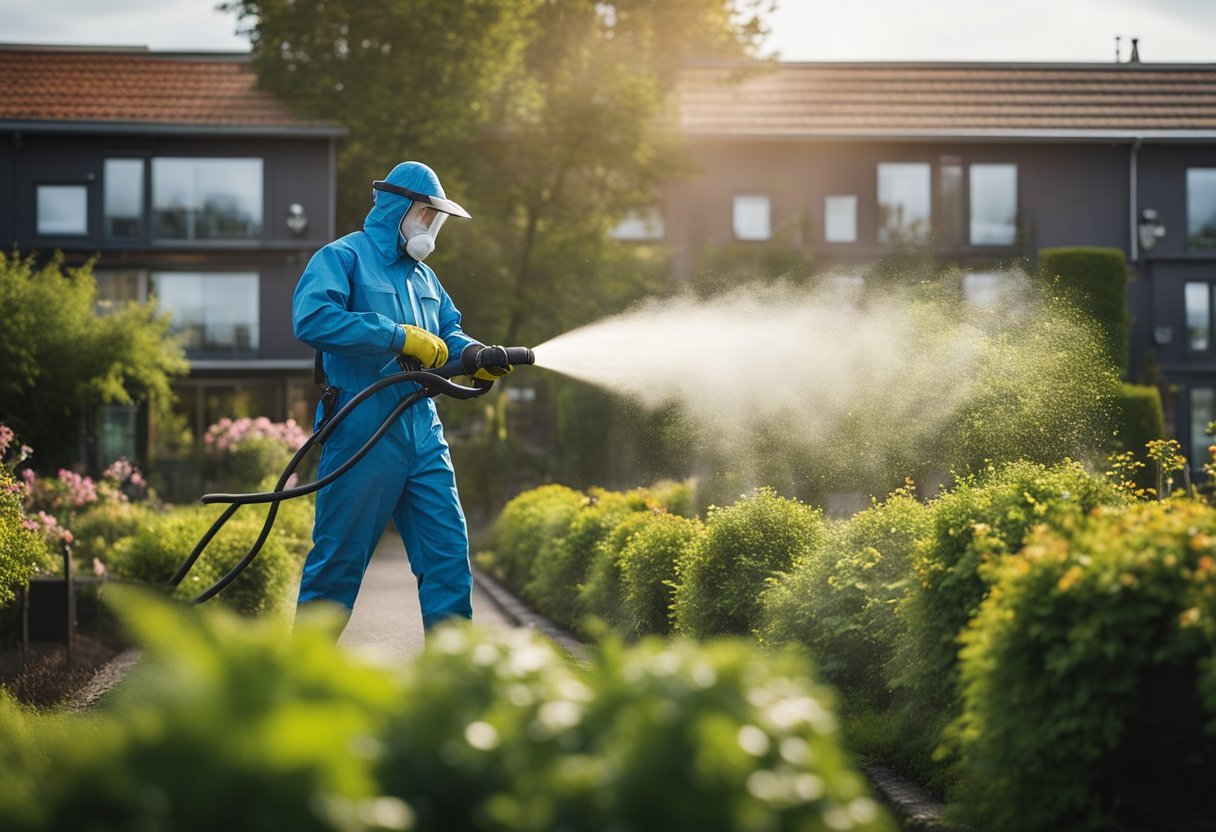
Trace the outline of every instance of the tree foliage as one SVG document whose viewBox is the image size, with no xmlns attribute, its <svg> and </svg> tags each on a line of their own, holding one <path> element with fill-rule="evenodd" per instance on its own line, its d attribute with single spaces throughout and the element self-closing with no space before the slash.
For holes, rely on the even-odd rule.
<svg viewBox="0 0 1216 832">
<path fill-rule="evenodd" d="M 352 131 L 340 155 L 339 226 L 356 229 L 368 205 L 368 184 L 405 158 L 424 160 L 437 170 L 449 195 L 469 208 L 476 222 L 448 230 L 432 260 L 464 310 L 468 327 L 485 339 L 534 342 L 635 298 L 666 265 L 650 248 L 611 241 L 606 232 L 631 211 L 655 204 L 659 182 L 691 172 L 678 137 L 672 94 L 681 64 L 692 58 L 736 58 L 756 54 L 763 31 L 759 16 L 768 0 L 621 0 L 597 3 L 581 0 L 466 0 L 460 3 L 331 1 L 310 4 L 306 14 L 297 0 L 231 0 L 222 7 L 235 13 L 250 35 L 259 83 L 308 116 L 340 122 Z"/>
<path fill-rule="evenodd" d="M 181 347 L 168 333 L 170 320 L 150 305 L 130 304 L 100 316 L 95 309 L 96 286 L 90 266 L 65 270 L 58 258 L 39 266 L 33 257 L 0 254 L 0 309 L 4 310 L 4 333 L 0 346 L 0 421 L 12 427 L 20 437 L 38 450 L 36 465 L 44 470 L 76 460 L 83 427 L 99 405 L 170 401 L 170 377 L 184 375 L 188 368 Z"/>
</svg>

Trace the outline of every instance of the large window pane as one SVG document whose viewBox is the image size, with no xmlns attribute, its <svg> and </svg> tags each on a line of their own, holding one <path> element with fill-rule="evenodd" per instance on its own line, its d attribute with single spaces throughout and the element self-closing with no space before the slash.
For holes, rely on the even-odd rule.
<svg viewBox="0 0 1216 832">
<path fill-rule="evenodd" d="M 259 279 L 257 273 L 208 274 L 167 272 L 153 274 L 153 290 L 162 307 L 173 314 L 173 331 L 181 337 L 188 353 L 254 353 L 259 347 Z"/>
<path fill-rule="evenodd" d="M 156 158 L 152 160 L 154 233 L 157 239 L 205 240 L 210 239 L 252 239 L 260 237 L 262 222 L 263 179 L 261 159 Z"/>
<path fill-rule="evenodd" d="M 1185 308 L 1189 349 L 1193 351 L 1205 351 L 1211 348 L 1211 291 L 1207 282 L 1187 282 L 1185 286 Z"/>
<path fill-rule="evenodd" d="M 1216 389 L 1199 387 L 1190 389 L 1190 409 L 1191 445 L 1188 457 L 1192 469 L 1199 469 L 1211 458 L 1208 449 L 1215 441 L 1206 434 L 1207 424 L 1216 419 Z"/>
<path fill-rule="evenodd" d="M 1193 250 L 1216 250 L 1216 168 L 1193 168 L 1187 170 L 1187 236 L 1189 248 Z"/>
<path fill-rule="evenodd" d="M 1017 186 L 1017 166 L 1012 164 L 972 164 L 970 168 L 970 241 L 972 245 L 1013 245 L 1016 240 Z"/>
<path fill-rule="evenodd" d="M 143 237 L 145 233 L 144 218 L 144 161 L 140 159 L 106 159 L 104 165 L 103 229 L 107 239 L 127 239 Z"/>
<path fill-rule="evenodd" d="M 852 195 L 825 196 L 825 226 L 824 233 L 826 242 L 852 243 L 857 241 L 857 197 Z"/>
<path fill-rule="evenodd" d="M 39 185 L 36 192 L 36 233 L 45 236 L 74 236 L 88 234 L 87 211 L 87 187 L 83 185 Z"/>
<path fill-rule="evenodd" d="M 878 168 L 879 237 L 880 243 L 902 243 L 921 242 L 928 239 L 931 227 L 930 165 L 926 163 L 879 163 Z"/>
<path fill-rule="evenodd" d="M 733 207 L 733 228 L 735 237 L 740 240 L 756 241 L 769 239 L 771 235 L 771 206 L 769 197 L 761 195 L 741 195 L 734 198 Z"/>
<path fill-rule="evenodd" d="M 97 289 L 94 308 L 101 314 L 123 308 L 130 303 L 143 303 L 147 297 L 146 273 L 140 270 L 127 270 L 99 270 L 94 273 Z"/>
</svg>

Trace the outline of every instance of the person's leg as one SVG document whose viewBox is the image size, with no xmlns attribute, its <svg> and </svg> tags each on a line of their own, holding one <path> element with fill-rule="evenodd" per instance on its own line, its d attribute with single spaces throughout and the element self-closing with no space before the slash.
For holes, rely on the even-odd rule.
<svg viewBox="0 0 1216 832">
<path fill-rule="evenodd" d="M 457 494 L 454 471 L 439 423 L 436 419 L 432 426 L 414 423 L 419 435 L 415 445 L 416 453 L 405 488 L 393 514 L 394 521 L 401 535 L 412 569 L 418 580 L 424 628 L 429 629 L 446 618 L 472 618 L 471 597 L 472 581 L 468 558 L 468 540 L 465 519 Z"/>
<path fill-rule="evenodd" d="M 334 602 L 349 610 L 353 607 L 367 565 L 401 493 L 406 476 L 403 430 L 389 432 L 369 454 L 344 475 L 317 493 L 312 548 L 306 561 L 301 581 L 298 604 L 302 606 L 315 601 Z M 371 425 L 367 431 L 347 430 L 330 438 L 324 446 L 317 477 L 323 477 L 346 461 L 362 444 L 374 429 Z"/>
</svg>

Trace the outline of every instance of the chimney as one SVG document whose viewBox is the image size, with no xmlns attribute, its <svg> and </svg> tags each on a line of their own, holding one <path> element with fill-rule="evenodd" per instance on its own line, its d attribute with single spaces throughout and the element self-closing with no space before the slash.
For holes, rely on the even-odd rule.
<svg viewBox="0 0 1216 832">
<path fill-rule="evenodd" d="M 1129 63 L 1141 63 L 1138 51 L 1138 38 L 1131 38 L 1132 48 L 1131 54 L 1129 59 Z"/>
<path fill-rule="evenodd" d="M 1121 36 L 1115 35 L 1115 63 L 1117 64 L 1121 62 Z"/>
</svg>

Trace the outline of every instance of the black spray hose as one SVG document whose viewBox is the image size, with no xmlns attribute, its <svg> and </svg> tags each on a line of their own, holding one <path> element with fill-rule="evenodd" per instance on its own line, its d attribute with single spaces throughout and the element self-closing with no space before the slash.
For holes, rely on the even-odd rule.
<svg viewBox="0 0 1216 832">
<path fill-rule="evenodd" d="M 225 575 L 191 603 L 200 604 L 213 597 L 229 585 L 255 558 L 267 540 L 275 519 L 280 502 L 313 493 L 338 479 L 362 459 L 387 432 L 403 412 L 422 398 L 442 394 L 459 399 L 470 399 L 486 394 L 491 385 L 467 387 L 450 382 L 450 376 L 473 372 L 477 367 L 457 359 L 431 371 L 408 370 L 378 381 L 361 391 L 313 433 L 295 454 L 284 470 L 272 491 L 246 494 L 207 494 L 202 497 L 203 504 L 230 503 L 228 507 L 216 520 L 169 582 L 170 588 L 179 585 L 214 537 L 241 505 L 271 503 L 259 536 L 239 562 Z M 406 382 L 417 382 L 423 386 L 401 400 L 362 447 L 338 468 L 322 479 L 289 489 L 284 486 L 314 444 L 322 443 L 353 410 L 376 393 L 391 386 Z M 492 347 L 496 352 L 481 366 L 496 366 L 535 363 L 531 349 Z"/>
</svg>

